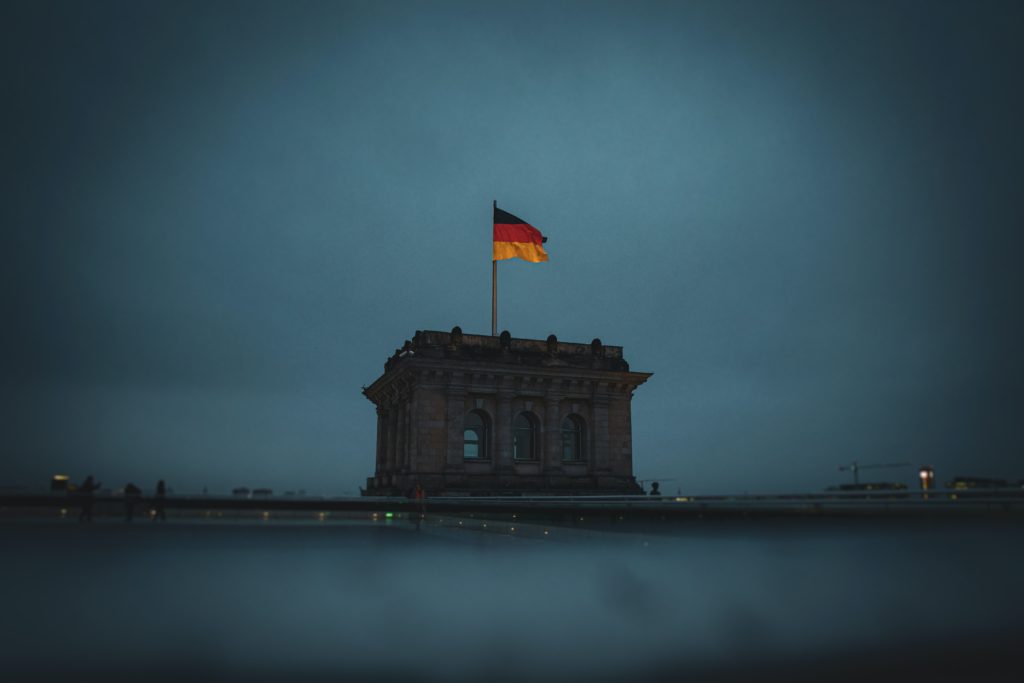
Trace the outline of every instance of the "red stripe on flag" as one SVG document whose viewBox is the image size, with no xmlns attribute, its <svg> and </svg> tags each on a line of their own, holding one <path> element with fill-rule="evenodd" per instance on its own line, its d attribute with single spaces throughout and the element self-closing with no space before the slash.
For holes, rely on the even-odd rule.
<svg viewBox="0 0 1024 683">
<path fill-rule="evenodd" d="M 521 242 L 533 243 L 538 245 L 542 245 L 543 237 L 539 230 L 527 224 L 494 224 L 494 236 L 493 238 L 495 242 Z"/>
</svg>

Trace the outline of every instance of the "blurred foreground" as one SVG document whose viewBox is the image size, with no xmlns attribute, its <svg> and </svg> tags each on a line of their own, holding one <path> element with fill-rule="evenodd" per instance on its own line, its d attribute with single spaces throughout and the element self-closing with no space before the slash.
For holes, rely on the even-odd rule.
<svg viewBox="0 0 1024 683">
<path fill-rule="evenodd" d="M 460 524 L 457 518 L 428 517 L 417 526 L 407 519 L 327 521 L 173 520 L 168 523 L 28 519 L 0 521 L 2 595 L 0 657 L 3 679 L 25 681 L 79 678 L 102 681 L 140 680 L 317 681 L 324 680 L 488 681 L 723 680 L 1022 680 L 1015 648 L 1024 634 L 1020 580 L 1024 526 L 1013 520 L 739 520 L 687 523 L 655 532 L 607 533 L 560 527 Z"/>
</svg>

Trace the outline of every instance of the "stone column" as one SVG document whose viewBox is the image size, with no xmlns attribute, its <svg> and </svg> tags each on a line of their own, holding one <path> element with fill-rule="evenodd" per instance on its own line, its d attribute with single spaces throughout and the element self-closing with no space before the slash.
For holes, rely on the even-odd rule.
<svg viewBox="0 0 1024 683">
<path fill-rule="evenodd" d="M 377 421 L 375 467 L 375 472 L 376 476 L 381 476 L 386 465 L 385 461 L 386 453 L 386 430 L 385 426 L 386 416 L 386 412 L 380 405 L 376 406 Z"/>
<path fill-rule="evenodd" d="M 396 449 L 397 407 L 394 403 L 388 405 L 387 414 L 387 437 L 386 466 L 388 475 L 394 475 L 396 468 Z"/>
<path fill-rule="evenodd" d="M 495 438 L 494 449 L 497 469 L 512 469 L 511 428 L 511 401 L 514 395 L 513 390 L 499 388 L 497 394 L 497 405 L 494 429 Z"/>
<path fill-rule="evenodd" d="M 417 449 L 418 440 L 416 437 L 416 390 L 414 389 L 409 391 L 409 402 L 407 403 L 406 420 L 406 461 L 409 465 L 409 469 L 414 472 L 419 472 L 423 471 L 423 467 L 420 462 L 419 453 Z"/>
<path fill-rule="evenodd" d="M 606 472 L 610 469 L 609 454 L 609 407 L 610 399 L 608 393 L 608 383 L 599 381 L 595 386 L 592 405 L 593 413 L 593 425 L 592 429 L 593 439 L 593 464 L 592 471 L 597 472 Z"/>
<path fill-rule="evenodd" d="M 396 444 L 396 471 L 407 472 L 408 466 L 406 448 L 406 421 L 407 405 L 404 398 L 400 398 L 396 413 L 397 415 L 395 424 Z"/>
<path fill-rule="evenodd" d="M 465 404 L 467 393 L 463 387 L 450 387 L 447 394 L 446 416 L 447 438 L 445 466 L 447 470 L 456 471 L 464 469 L 463 446 L 463 421 L 468 408 Z"/>
<path fill-rule="evenodd" d="M 631 407 L 632 387 L 625 387 L 625 397 L 622 403 L 622 408 L 625 414 L 624 421 L 624 445 L 627 451 L 621 458 L 621 474 L 625 476 L 632 476 L 632 438 Z"/>
<path fill-rule="evenodd" d="M 552 391 L 548 391 L 545 397 L 545 436 L 544 451 L 542 459 L 545 470 L 562 471 L 562 449 L 559 395 Z"/>
</svg>

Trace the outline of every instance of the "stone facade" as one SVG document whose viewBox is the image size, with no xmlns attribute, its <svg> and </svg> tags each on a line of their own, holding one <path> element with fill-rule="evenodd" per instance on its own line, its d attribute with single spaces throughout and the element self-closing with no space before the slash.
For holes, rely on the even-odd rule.
<svg viewBox="0 0 1024 683">
<path fill-rule="evenodd" d="M 632 474 L 631 393 L 652 375 L 630 371 L 619 347 L 605 346 L 596 338 L 591 344 L 561 343 L 552 335 L 546 340 L 513 339 L 506 331 L 498 337 L 463 334 L 457 326 L 450 332 L 420 331 L 386 362 L 384 374 L 363 391 L 377 407 L 377 443 L 375 476 L 369 478 L 363 495 L 407 495 L 419 484 L 429 495 L 642 494 Z"/>
</svg>

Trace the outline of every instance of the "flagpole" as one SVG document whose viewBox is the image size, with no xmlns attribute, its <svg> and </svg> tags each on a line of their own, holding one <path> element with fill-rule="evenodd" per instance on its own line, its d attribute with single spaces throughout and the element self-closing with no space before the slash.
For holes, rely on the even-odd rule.
<svg viewBox="0 0 1024 683">
<path fill-rule="evenodd" d="M 492 254 L 492 313 L 491 328 L 492 336 L 497 336 L 497 260 L 494 260 Z M 493 200 L 493 207 L 496 211 L 496 200 Z M 492 250 L 493 248 L 493 240 L 492 242 Z"/>
</svg>

